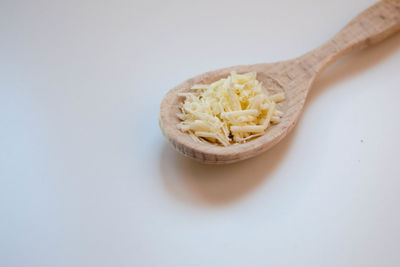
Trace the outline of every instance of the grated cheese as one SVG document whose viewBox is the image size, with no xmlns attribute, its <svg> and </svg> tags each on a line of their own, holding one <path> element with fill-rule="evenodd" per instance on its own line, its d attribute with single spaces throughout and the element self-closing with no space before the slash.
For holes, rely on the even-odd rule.
<svg viewBox="0 0 400 267">
<path fill-rule="evenodd" d="M 262 135 L 271 123 L 279 123 L 284 113 L 276 109 L 276 104 L 286 99 L 284 93 L 279 93 L 269 96 L 268 92 L 256 78 L 256 73 L 237 74 L 236 72 L 231 72 L 230 76 L 208 85 L 204 84 L 199 84 L 193 85 L 190 92 L 177 94 L 185 99 L 180 107 L 181 113 L 176 115 L 181 121 L 177 126 L 181 131 L 189 133 L 192 139 L 198 142 L 202 142 L 206 141 L 227 146 L 234 143 L 242 143 L 259 136 Z"/>
</svg>

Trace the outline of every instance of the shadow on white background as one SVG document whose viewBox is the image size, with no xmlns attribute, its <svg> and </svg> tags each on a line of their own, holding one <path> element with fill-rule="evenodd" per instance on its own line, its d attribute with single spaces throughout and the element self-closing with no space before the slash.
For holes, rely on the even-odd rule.
<svg viewBox="0 0 400 267">
<path fill-rule="evenodd" d="M 271 176 L 278 166 L 284 159 L 292 143 L 296 131 L 292 131 L 278 146 L 273 147 L 269 152 L 256 157 L 244 161 L 226 165 L 210 165 L 201 163 L 185 157 L 173 149 L 169 144 L 165 143 L 160 156 L 160 173 L 167 190 L 184 201 L 195 202 L 199 204 L 212 205 L 221 205 L 228 204 L 237 200 L 249 193 Z"/>
</svg>

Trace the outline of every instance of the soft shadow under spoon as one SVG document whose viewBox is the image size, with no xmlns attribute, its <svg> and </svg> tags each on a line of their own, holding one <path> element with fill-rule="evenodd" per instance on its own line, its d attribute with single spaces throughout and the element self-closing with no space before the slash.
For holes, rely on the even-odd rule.
<svg viewBox="0 0 400 267">
<path fill-rule="evenodd" d="M 353 51 L 378 42 L 386 38 L 400 30 L 400 0 L 385 0 L 377 3 L 360 14 L 335 36 L 323 45 L 304 55 L 294 59 L 282 62 L 235 66 L 208 72 L 189 79 L 169 91 L 165 96 L 160 106 L 159 121 L 160 127 L 164 135 L 175 148 L 185 155 L 201 162 L 220 164 L 230 163 L 246 159 L 257 155 L 267 150 L 284 138 L 294 126 L 299 118 L 309 91 L 316 77 L 329 65 L 339 58 Z M 236 144 L 226 147 L 205 143 L 198 143 L 193 141 L 188 134 L 182 132 L 175 126 L 180 122 L 176 115 L 179 111 L 179 104 L 183 99 L 176 93 L 190 90 L 191 86 L 199 83 L 208 84 L 228 76 L 232 70 L 239 73 L 256 72 L 258 80 L 264 83 L 266 88 L 285 92 L 286 100 L 280 104 L 279 109 L 285 113 L 279 124 L 272 126 L 261 136 L 243 144 Z"/>
</svg>

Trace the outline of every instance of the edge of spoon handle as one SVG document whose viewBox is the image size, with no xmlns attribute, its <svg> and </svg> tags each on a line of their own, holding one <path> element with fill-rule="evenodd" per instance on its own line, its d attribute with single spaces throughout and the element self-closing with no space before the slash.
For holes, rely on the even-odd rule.
<svg viewBox="0 0 400 267">
<path fill-rule="evenodd" d="M 350 53 L 353 51 L 363 48 L 381 41 L 394 34 L 400 31 L 400 0 L 383 0 L 368 8 L 357 16 L 338 33 L 332 38 L 324 44 L 299 58 L 306 67 L 315 73 L 319 73 L 332 63 L 341 57 Z"/>
</svg>

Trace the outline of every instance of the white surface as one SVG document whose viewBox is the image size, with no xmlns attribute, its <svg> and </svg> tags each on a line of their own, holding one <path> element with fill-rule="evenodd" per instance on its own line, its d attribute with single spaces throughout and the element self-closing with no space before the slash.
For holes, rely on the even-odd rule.
<svg viewBox="0 0 400 267">
<path fill-rule="evenodd" d="M 0 8 L 0 266 L 14 267 L 57 266 L 267 266 L 400 266 L 400 174 L 399 153 L 400 145 L 399 98 L 400 35 L 346 58 L 333 66 L 318 79 L 307 102 L 303 117 L 293 132 L 274 149 L 254 159 L 228 166 L 205 166 L 184 158 L 171 149 L 160 133 L 157 120 L 159 103 L 167 90 L 191 76 L 225 66 L 282 60 L 300 55 L 321 44 L 333 35 L 353 17 L 375 1 L 345 1 L 171 1 L 22 1 L 2 0 Z"/>
</svg>

